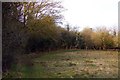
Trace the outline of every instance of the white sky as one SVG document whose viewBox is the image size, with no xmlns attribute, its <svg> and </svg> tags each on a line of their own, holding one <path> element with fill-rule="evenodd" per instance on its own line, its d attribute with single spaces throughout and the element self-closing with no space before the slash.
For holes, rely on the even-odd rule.
<svg viewBox="0 0 120 80">
<path fill-rule="evenodd" d="M 64 18 L 65 18 L 65 22 L 67 22 L 74 26 L 79 26 L 81 29 L 87 26 L 94 28 L 97 26 L 105 26 L 109 27 L 114 26 L 118 26 L 118 3 L 120 0 L 62 0 L 62 3 L 65 9 L 67 9 L 67 11 L 63 12 Z"/>
</svg>

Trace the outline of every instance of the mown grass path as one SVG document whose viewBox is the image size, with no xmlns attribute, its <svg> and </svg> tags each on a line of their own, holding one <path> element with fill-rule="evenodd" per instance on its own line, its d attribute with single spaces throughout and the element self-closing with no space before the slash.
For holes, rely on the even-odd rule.
<svg viewBox="0 0 120 80">
<path fill-rule="evenodd" d="M 42 55 L 36 54 L 30 54 L 29 57 L 25 58 L 27 59 L 22 62 L 24 62 L 29 58 L 30 58 L 30 62 L 32 62 L 27 65 L 28 66 L 24 65 L 20 65 L 20 63 L 15 70 L 16 71 L 12 71 L 12 74 L 16 74 L 16 76 L 14 75 L 13 77 L 31 78 L 86 78 L 84 77 L 93 78 L 117 78 L 118 74 L 118 52 L 116 51 L 92 51 L 78 50 L 76 51 L 62 51 L 46 53 Z M 28 61 L 29 63 L 29 60 Z"/>
</svg>

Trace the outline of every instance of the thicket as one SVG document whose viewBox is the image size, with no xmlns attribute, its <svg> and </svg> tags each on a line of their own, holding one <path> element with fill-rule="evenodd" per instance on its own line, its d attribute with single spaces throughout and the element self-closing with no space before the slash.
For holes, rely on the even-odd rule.
<svg viewBox="0 0 120 80">
<path fill-rule="evenodd" d="M 17 62 L 17 56 L 21 54 L 28 54 L 34 52 L 50 51 L 60 49 L 97 49 L 99 50 L 104 49 L 109 49 L 118 47 L 118 34 L 116 29 L 113 29 L 109 30 L 104 27 L 97 28 L 96 30 L 91 28 L 86 28 L 81 31 L 77 31 L 72 29 L 71 30 L 69 26 L 64 26 L 67 28 L 63 28 L 59 25 L 58 25 L 63 17 L 60 13 L 61 12 L 64 10 L 60 3 L 61 2 L 52 2 L 49 0 L 42 0 L 38 3 L 24 2 L 12 2 L 2 3 L 2 43 L 3 43 L 2 47 L 3 51 L 2 56 L 3 60 L 3 71 L 6 71 L 11 68 L 11 65 Z"/>
</svg>

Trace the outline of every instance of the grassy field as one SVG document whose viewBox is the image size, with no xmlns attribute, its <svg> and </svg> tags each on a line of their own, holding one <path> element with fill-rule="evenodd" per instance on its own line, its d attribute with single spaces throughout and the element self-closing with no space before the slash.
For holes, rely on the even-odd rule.
<svg viewBox="0 0 120 80">
<path fill-rule="evenodd" d="M 24 55 L 24 56 L 22 60 L 20 60 L 20 63 L 10 71 L 9 72 L 9 76 L 7 75 L 6 77 L 11 77 L 28 78 L 87 78 L 117 78 L 118 74 L 118 52 L 116 51 L 96 51 L 74 50 L 68 50 L 66 51 L 57 51 L 46 53 L 42 54 L 44 55 L 37 54 L 33 53 L 34 54 Z"/>
</svg>

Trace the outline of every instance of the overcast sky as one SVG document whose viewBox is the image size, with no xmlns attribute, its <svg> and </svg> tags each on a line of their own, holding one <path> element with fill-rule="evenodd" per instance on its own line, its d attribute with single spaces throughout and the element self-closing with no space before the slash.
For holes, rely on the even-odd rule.
<svg viewBox="0 0 120 80">
<path fill-rule="evenodd" d="M 117 26 L 118 24 L 118 4 L 119 0 L 62 0 L 62 3 L 65 9 L 67 9 L 63 14 L 65 18 L 65 22 L 67 22 L 74 26 L 80 26 L 78 27 L 83 28 L 87 26 L 94 28 L 97 26 L 108 26 L 106 27 Z"/>
</svg>

